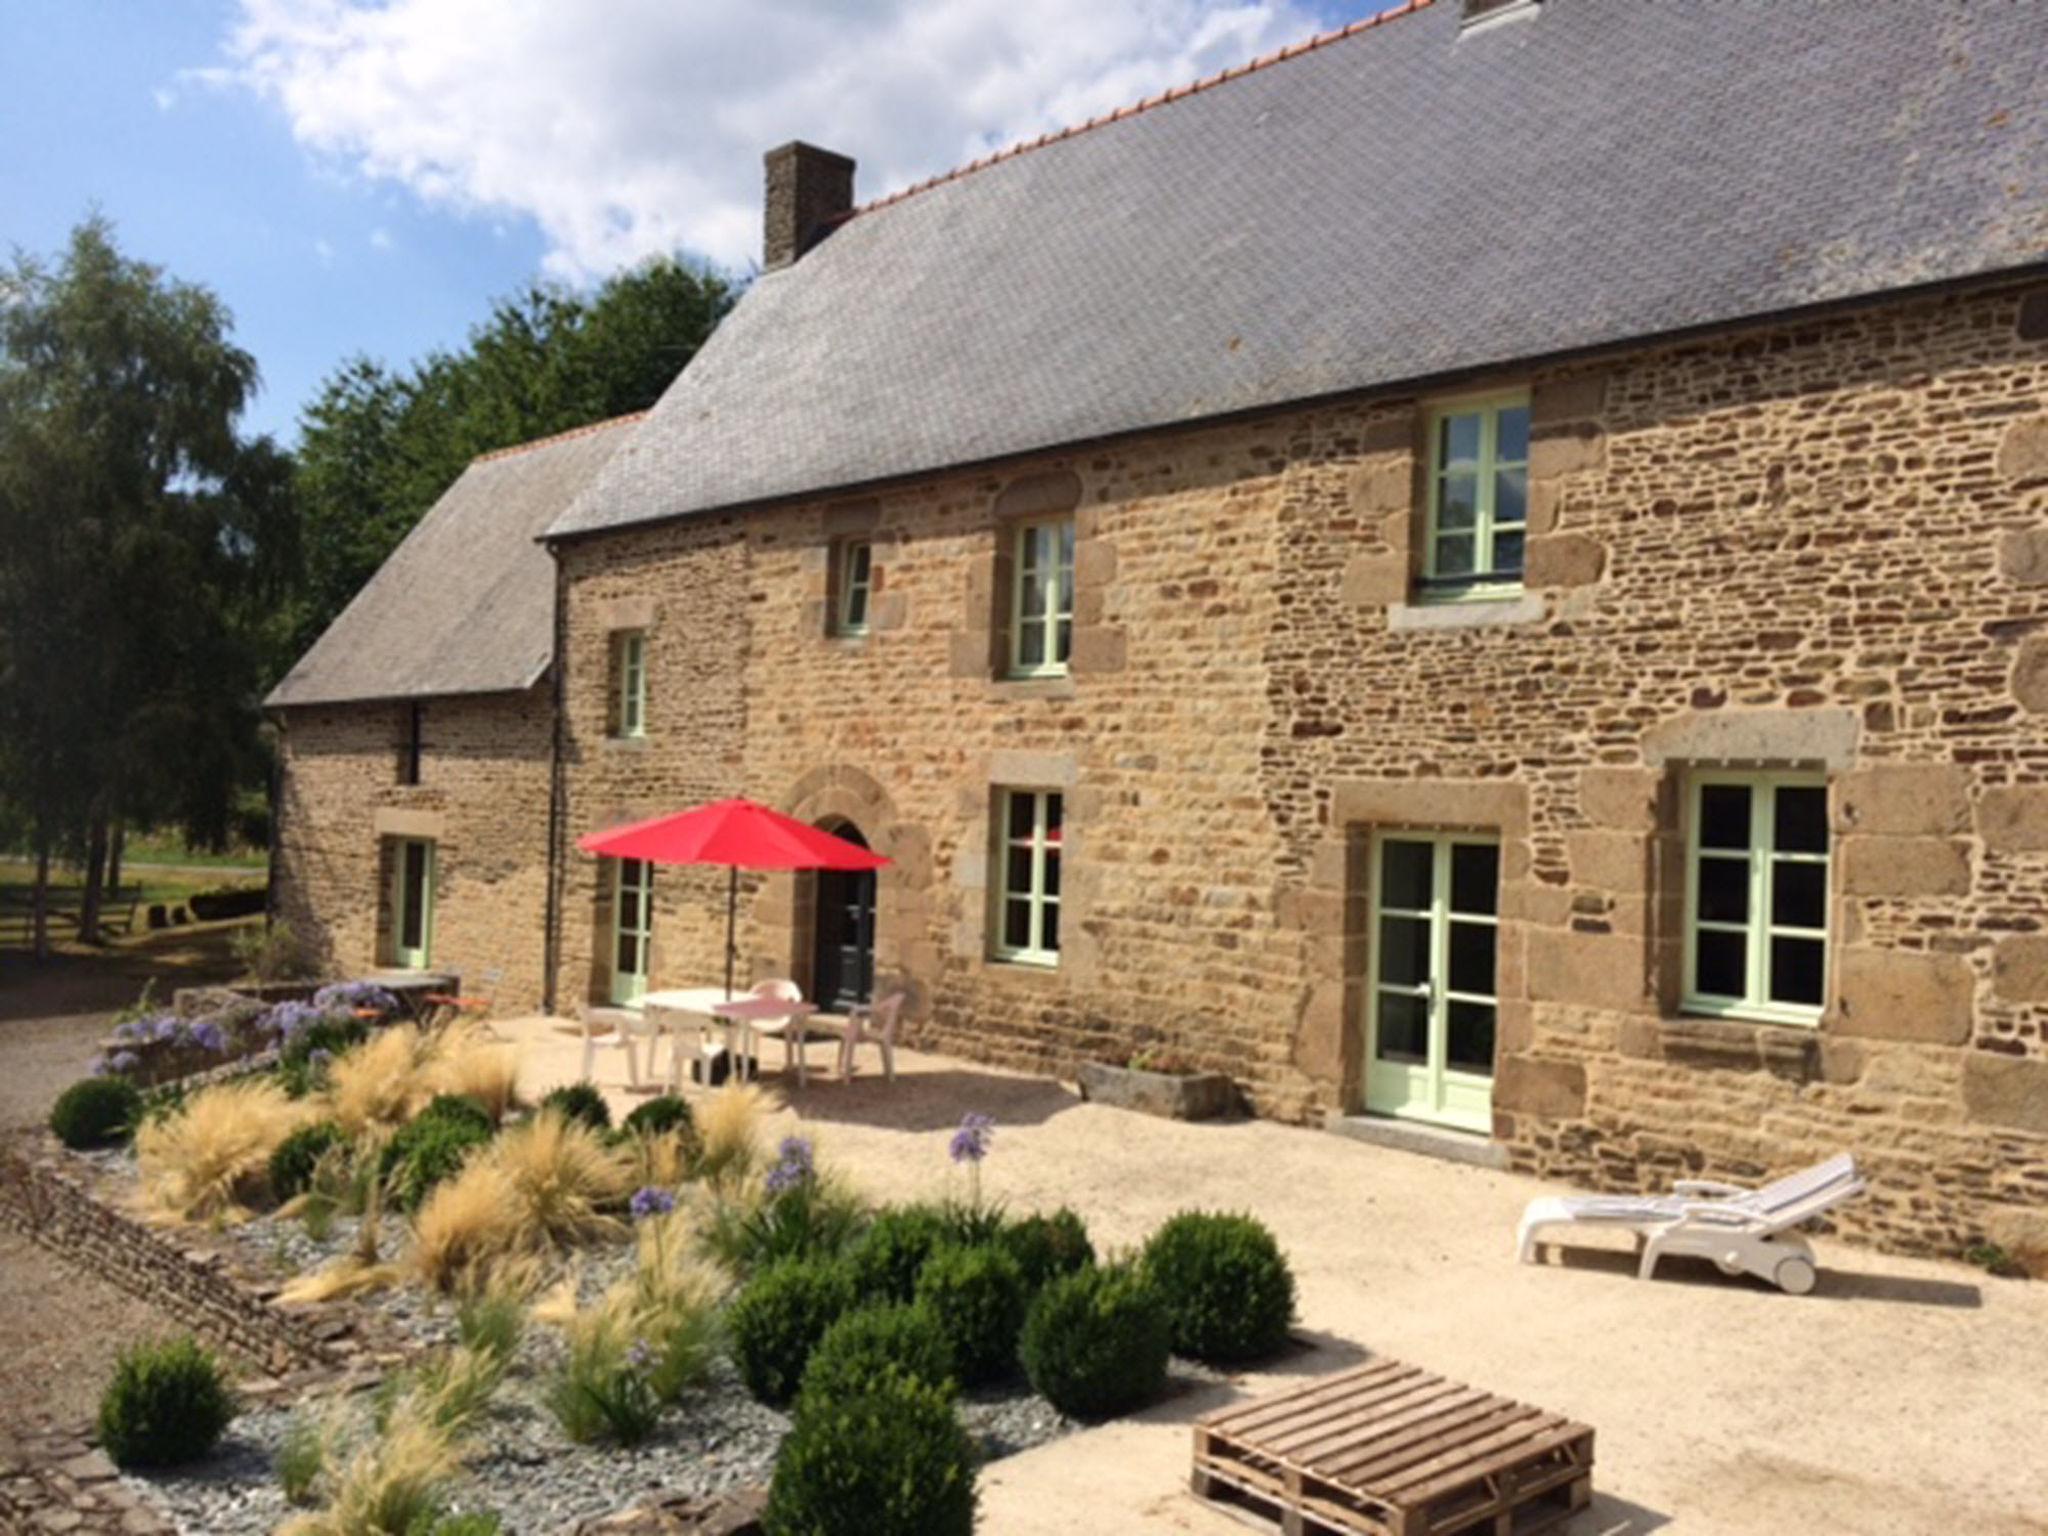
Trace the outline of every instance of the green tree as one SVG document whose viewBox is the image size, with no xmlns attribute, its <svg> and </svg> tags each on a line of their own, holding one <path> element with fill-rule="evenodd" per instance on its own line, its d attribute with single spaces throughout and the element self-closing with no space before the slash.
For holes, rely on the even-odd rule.
<svg viewBox="0 0 2048 1536">
<path fill-rule="evenodd" d="M 304 517 L 306 589 L 297 618 L 298 643 L 310 644 L 476 455 L 649 407 L 695 354 L 734 300 L 730 282 L 710 269 L 663 257 L 615 276 L 587 295 L 540 284 L 500 301 L 459 352 L 435 352 L 402 373 L 367 358 L 351 358 L 330 375 L 302 416 L 296 490 Z"/>
<path fill-rule="evenodd" d="M 83 855 L 87 877 L 81 936 L 92 939 L 111 832 L 125 818 L 178 821 L 195 841 L 219 842 L 239 783 L 260 768 L 256 706 L 266 605 L 297 582 L 295 518 L 281 458 L 273 444 L 243 442 L 235 424 L 258 379 L 254 359 L 231 341 L 232 317 L 214 294 L 120 253 L 110 226 L 96 215 L 79 226 L 53 265 L 22 255 L 0 274 L 0 740 L 0 796 L 15 806 L 36 856 L 36 951 L 47 952 L 46 890 L 52 856 Z"/>
</svg>

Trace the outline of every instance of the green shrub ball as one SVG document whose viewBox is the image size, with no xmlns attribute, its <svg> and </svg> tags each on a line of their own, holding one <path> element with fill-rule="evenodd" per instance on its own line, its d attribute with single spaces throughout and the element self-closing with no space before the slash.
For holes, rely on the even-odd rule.
<svg viewBox="0 0 2048 1536">
<path fill-rule="evenodd" d="M 415 1210 L 437 1184 L 455 1174 L 474 1149 L 491 1141 L 493 1133 L 488 1117 L 471 1106 L 468 1112 L 425 1113 L 399 1129 L 385 1145 L 380 1156 L 379 1169 L 395 1206 L 402 1210 Z M 463 1105 L 462 1100 L 435 1101 Z"/>
<path fill-rule="evenodd" d="M 806 1400 L 778 1453 L 762 1525 L 769 1536 L 968 1536 L 973 1531 L 976 1505 L 974 1450 L 945 1392 L 912 1378 L 897 1377 L 878 1382 L 869 1392 L 851 1398 Z"/>
<path fill-rule="evenodd" d="M 554 1109 L 570 1121 L 579 1121 L 593 1130 L 602 1131 L 610 1129 L 611 1117 L 609 1108 L 600 1091 L 593 1084 L 578 1082 L 560 1086 L 547 1093 L 539 1103 L 542 1110 Z"/>
<path fill-rule="evenodd" d="M 840 1400 L 860 1396 L 886 1377 L 909 1376 L 952 1396 L 954 1371 L 951 1347 L 931 1314 L 921 1307 L 887 1303 L 860 1307 L 835 1320 L 812 1352 L 802 1379 L 799 1401 L 818 1398 Z"/>
<path fill-rule="evenodd" d="M 919 1274 L 930 1255 L 946 1241 L 948 1226 L 946 1216 L 939 1208 L 927 1205 L 906 1205 L 886 1209 L 877 1214 L 849 1256 L 859 1293 L 869 1299 L 908 1302 L 914 1297 Z"/>
<path fill-rule="evenodd" d="M 916 1302 L 930 1312 L 951 1348 L 962 1385 L 972 1385 L 1007 1376 L 1015 1367 L 1017 1343 L 1029 1298 L 1017 1261 L 999 1245 L 941 1246 L 925 1263 L 917 1281 Z"/>
<path fill-rule="evenodd" d="M 216 1358 L 188 1336 L 167 1341 L 142 1343 L 122 1352 L 101 1401 L 98 1418 L 99 1442 L 119 1467 L 128 1468 L 175 1466 L 197 1460 L 209 1452 L 234 1416 L 237 1408 Z"/>
<path fill-rule="evenodd" d="M 80 1150 L 110 1145 L 126 1139 L 140 1118 L 143 1102 L 141 1092 L 127 1079 L 115 1076 L 82 1079 L 65 1090 L 53 1104 L 49 1122 L 51 1129 L 67 1147 Z"/>
<path fill-rule="evenodd" d="M 1094 1262 L 1095 1252 L 1084 1223 L 1073 1210 L 1063 1207 L 1051 1214 L 1032 1214 L 1010 1225 L 1002 1234 L 1001 1243 L 1017 1261 L 1028 1291 L 1034 1294 L 1053 1279 L 1082 1269 Z"/>
<path fill-rule="evenodd" d="M 695 1131 L 693 1114 L 687 1101 L 674 1095 L 664 1094 L 637 1105 L 625 1116 L 623 1130 L 649 1136 L 659 1135 L 678 1130 L 690 1136 Z"/>
<path fill-rule="evenodd" d="M 749 1392 L 759 1401 L 780 1408 L 795 1397 L 811 1355 L 830 1327 L 855 1304 L 852 1276 L 837 1262 L 797 1258 L 780 1261 L 757 1273 L 730 1306 L 727 1322 L 734 1361 Z"/>
<path fill-rule="evenodd" d="M 1173 1217 L 1154 1234 L 1144 1251 L 1142 1269 L 1168 1308 L 1174 1351 L 1209 1363 L 1226 1364 L 1255 1360 L 1272 1355 L 1286 1344 L 1294 1314 L 1295 1282 L 1287 1263 L 1267 1227 L 1250 1216 L 1188 1212 Z"/>
<path fill-rule="evenodd" d="M 268 1180 L 273 1195 L 279 1202 L 290 1200 L 310 1187 L 317 1165 L 332 1149 L 346 1145 L 347 1137 L 339 1125 L 331 1121 L 319 1121 L 302 1126 L 291 1132 L 272 1154 L 268 1164 Z"/>
<path fill-rule="evenodd" d="M 1131 1267 L 1089 1267 L 1052 1278 L 1033 1302 L 1021 1336 L 1019 1352 L 1032 1386 L 1062 1413 L 1083 1420 L 1101 1419 L 1138 1408 L 1157 1397 L 1165 1382 L 1172 1330 L 1164 1303 L 1143 1275 Z"/>
</svg>

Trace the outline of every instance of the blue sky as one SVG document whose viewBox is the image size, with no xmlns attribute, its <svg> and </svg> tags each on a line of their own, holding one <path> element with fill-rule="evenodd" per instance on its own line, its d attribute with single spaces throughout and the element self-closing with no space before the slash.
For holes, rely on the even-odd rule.
<svg viewBox="0 0 2048 1536">
<path fill-rule="evenodd" d="M 0 0 L 0 242 L 48 254 L 93 205 L 114 221 L 124 250 L 218 291 L 264 376 L 246 425 L 292 441 L 299 412 L 328 371 L 357 351 L 401 365 L 435 346 L 456 346 L 496 298 L 540 276 L 583 284 L 655 250 L 681 249 L 739 268 L 754 254 L 761 151 L 796 136 L 855 154 L 864 198 L 1381 7 L 1307 0 L 1033 0 L 844 0 L 827 7 L 794 0 L 264 0 Z"/>
</svg>

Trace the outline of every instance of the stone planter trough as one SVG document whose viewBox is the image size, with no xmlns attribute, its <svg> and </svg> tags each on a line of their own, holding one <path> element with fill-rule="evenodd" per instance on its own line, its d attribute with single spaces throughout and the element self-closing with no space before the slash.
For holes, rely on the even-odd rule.
<svg viewBox="0 0 2048 1536">
<path fill-rule="evenodd" d="M 1082 1063 L 1077 1078 L 1083 1099 L 1172 1119 L 1200 1120 L 1222 1116 L 1235 1108 L 1236 1094 L 1231 1078 L 1219 1073 L 1171 1074 L 1094 1062 Z"/>
</svg>

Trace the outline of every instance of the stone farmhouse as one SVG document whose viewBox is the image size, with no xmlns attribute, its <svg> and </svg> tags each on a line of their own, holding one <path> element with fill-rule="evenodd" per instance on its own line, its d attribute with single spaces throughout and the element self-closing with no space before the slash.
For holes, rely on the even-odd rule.
<svg viewBox="0 0 2048 1536">
<path fill-rule="evenodd" d="M 2036 1241 L 2048 1190 L 2048 103 L 2048 41 L 2028 8 L 1877 1 L 1733 7 L 1572 0 L 1418 3 L 860 207 L 850 159 L 797 143 L 767 155 L 764 274 L 649 416 L 479 462 L 275 695 L 285 746 L 279 906 L 337 961 L 501 970 L 501 1000 L 563 1010 L 718 974 L 723 874 L 602 862 L 574 851 L 581 832 L 737 793 L 859 838 L 894 861 L 876 877 L 755 876 L 743 888 L 745 963 L 837 1003 L 904 986 L 916 1044 L 1040 1070 L 1155 1051 L 1232 1075 L 1256 1112 L 1414 1142 L 1604 1187 L 1662 1186 L 1676 1173 L 1745 1178 L 1850 1148 L 1874 1184 L 1844 1225 L 1901 1250 Z"/>
</svg>

